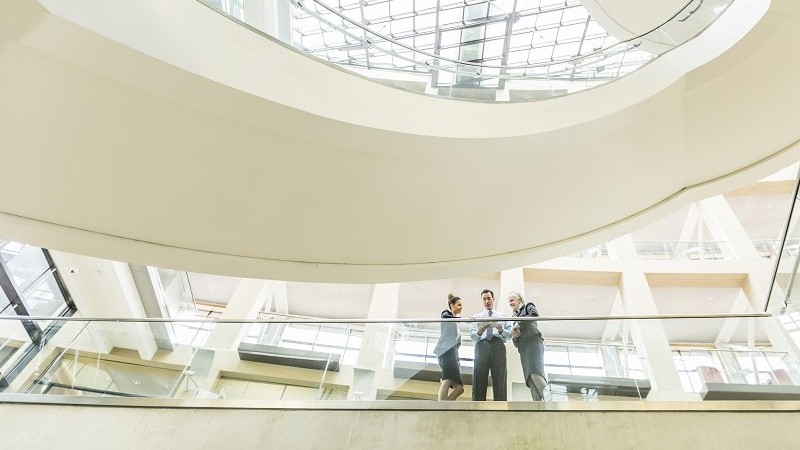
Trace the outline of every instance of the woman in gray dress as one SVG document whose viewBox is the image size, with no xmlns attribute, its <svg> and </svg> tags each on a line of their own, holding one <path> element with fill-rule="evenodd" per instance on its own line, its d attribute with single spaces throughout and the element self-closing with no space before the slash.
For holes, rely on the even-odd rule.
<svg viewBox="0 0 800 450">
<path fill-rule="evenodd" d="M 542 336 L 535 321 L 517 321 L 512 330 L 512 340 L 519 352 L 526 384 L 531 392 L 531 396 L 534 401 L 543 400 L 543 391 L 547 384 L 544 374 L 544 345 Z M 539 317 L 538 311 L 533 303 L 525 303 L 521 294 L 517 292 L 511 292 L 508 297 L 509 305 L 514 312 L 514 317 Z"/>
<path fill-rule="evenodd" d="M 441 329 L 440 336 L 433 353 L 438 356 L 438 361 L 442 371 L 441 382 L 437 400 L 456 400 L 464 391 L 463 383 L 460 371 L 460 365 L 458 351 L 461 344 L 461 339 L 458 327 L 458 322 L 440 322 Z M 458 318 L 462 310 L 461 298 L 448 293 L 448 309 L 441 312 L 441 319 L 447 319 Z"/>
</svg>

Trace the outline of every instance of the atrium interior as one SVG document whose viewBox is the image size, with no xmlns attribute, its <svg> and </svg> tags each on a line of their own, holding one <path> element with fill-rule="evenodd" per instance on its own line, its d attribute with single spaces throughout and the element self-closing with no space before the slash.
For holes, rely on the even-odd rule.
<svg viewBox="0 0 800 450">
<path fill-rule="evenodd" d="M 440 427 L 464 426 L 457 417 L 486 415 L 495 433 L 535 448 L 573 447 L 601 435 L 624 446 L 663 448 L 672 432 L 687 431 L 673 442 L 688 443 L 697 432 L 732 429 L 729 435 L 699 442 L 751 449 L 759 429 L 777 446 L 791 445 L 789 425 L 800 404 L 800 310 L 798 297 L 800 140 L 794 118 L 800 92 L 794 85 L 800 65 L 784 62 L 786 50 L 800 45 L 800 6 L 789 0 L 672 0 L 646 6 L 624 0 L 194 0 L 174 1 L 23 0 L 0 21 L 0 125 L 0 152 L 8 163 L 0 211 L 0 408 L 20 423 L 42 414 L 56 423 L 39 437 L 17 437 L 10 445 L 42 445 L 72 426 L 87 430 L 64 441 L 65 448 L 85 448 L 92 420 L 110 419 L 104 438 L 126 437 L 129 446 L 223 444 L 243 434 L 242 447 L 258 447 L 264 440 L 302 448 L 399 447 L 405 440 L 423 446 Z M 535 304 L 540 316 L 532 320 L 543 335 L 545 389 L 534 402 L 520 353 L 508 338 L 505 378 L 489 379 L 488 402 L 473 401 L 477 338 L 472 333 L 487 288 L 511 327 L 510 295 Z M 442 338 L 449 293 L 461 297 L 457 359 L 465 393 L 454 402 L 438 402 L 442 372 L 435 348 Z M 535 436 L 504 428 L 506 417 L 546 424 Z M 447 448 L 473 443 L 466 432 L 445 442 Z M 507 398 L 494 398 L 493 386 L 507 385 Z M 475 436 L 482 446 L 493 443 L 492 432 Z M 763 67 L 778 68 L 767 80 Z"/>
</svg>

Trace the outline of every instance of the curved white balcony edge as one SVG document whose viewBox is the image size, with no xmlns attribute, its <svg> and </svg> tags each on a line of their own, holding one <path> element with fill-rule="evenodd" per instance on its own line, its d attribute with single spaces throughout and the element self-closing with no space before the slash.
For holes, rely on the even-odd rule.
<svg viewBox="0 0 800 450">
<path fill-rule="evenodd" d="M 282 96 L 268 100 L 208 78 L 214 73 L 186 71 L 47 12 L 34 0 L 13 2 L 0 20 L 0 105 L 0 155 L 6 166 L 0 206 L 0 235 L 37 245 L 113 259 L 220 274 L 308 281 L 369 282 L 439 278 L 519 266 L 557 256 L 621 233 L 691 201 L 746 184 L 800 159 L 795 110 L 800 101 L 800 66 L 787 59 L 786 51 L 800 44 L 800 4 L 789 0 L 773 0 L 763 18 L 738 43 L 711 61 L 639 98 L 635 86 L 649 72 L 679 54 L 678 49 L 625 80 L 562 99 L 533 104 L 492 105 L 430 98 L 394 90 L 345 73 L 261 38 L 232 52 L 240 65 L 250 63 L 254 69 L 245 75 L 229 69 L 219 52 L 256 36 L 195 2 L 114 2 L 115 7 L 129 7 L 109 29 L 129 30 L 162 51 L 229 77 L 251 77 Z M 150 27 L 130 28 L 128 21 L 146 24 L 136 12 L 146 3 L 151 15 L 177 36 L 196 36 L 196 19 L 208 25 L 220 42 L 202 52 L 179 39 L 167 39 Z M 548 110 L 567 101 L 596 113 L 565 125 Z M 606 95 L 637 98 L 622 109 L 600 107 L 591 99 Z M 331 109 L 344 101 L 353 118 L 306 112 L 299 104 Z M 411 129 L 426 116 L 431 121 L 412 133 L 358 122 L 387 113 L 376 121 Z M 103 10 L 110 2 L 48 0 L 47 4 L 94 5 Z M 458 130 L 486 127 L 487 131 L 456 137 Z M 514 125 L 501 126 L 502 115 L 515 116 Z M 175 6 L 192 8 L 177 21 Z M 373 110 L 354 108 L 375 103 Z"/>
<path fill-rule="evenodd" d="M 643 68 L 604 87 L 546 101 L 499 104 L 463 101 L 406 92 L 374 82 L 331 64 L 308 56 L 270 37 L 256 33 L 204 6 L 191 1 L 129 0 L 110 2 L 99 0 L 38 0 L 52 13 L 102 36 L 174 66 L 252 95 L 314 115 L 359 126 L 415 135 L 454 138 L 501 138 L 530 135 L 561 129 L 594 120 L 633 106 L 672 85 L 688 72 L 718 56 L 741 40 L 766 13 L 770 0 L 734 1 L 725 13 L 698 37 L 653 61 Z"/>
</svg>

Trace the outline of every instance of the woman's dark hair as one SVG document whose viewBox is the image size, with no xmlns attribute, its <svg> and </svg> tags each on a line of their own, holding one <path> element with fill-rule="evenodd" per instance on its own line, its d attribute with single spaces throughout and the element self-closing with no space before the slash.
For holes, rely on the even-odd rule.
<svg viewBox="0 0 800 450">
<path fill-rule="evenodd" d="M 457 296 L 455 296 L 451 293 L 449 294 L 448 295 L 448 308 L 451 309 L 452 309 L 452 305 L 454 305 L 457 301 L 461 300 L 461 298 Z"/>
</svg>

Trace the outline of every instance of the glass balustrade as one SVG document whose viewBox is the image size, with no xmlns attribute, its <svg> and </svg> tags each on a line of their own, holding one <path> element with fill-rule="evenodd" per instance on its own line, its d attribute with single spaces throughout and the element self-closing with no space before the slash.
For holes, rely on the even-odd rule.
<svg viewBox="0 0 800 450">
<path fill-rule="evenodd" d="M 436 96 L 483 101 L 529 101 L 560 96 L 621 78 L 700 33 L 717 19 L 733 0 L 690 0 L 653 30 L 623 41 L 616 40 L 594 20 L 578 0 L 517 2 L 509 1 L 448 2 L 392 0 L 369 2 L 347 2 L 332 0 L 198 0 L 231 18 L 277 39 L 307 54 L 382 83 L 402 89 Z"/>
<path fill-rule="evenodd" d="M 798 254 L 798 247 L 800 247 L 800 227 L 797 222 L 800 214 L 798 191 L 800 187 L 800 179 L 799 177 L 793 193 L 793 198 L 782 239 L 775 244 L 775 254 L 780 256 L 776 260 L 775 270 L 766 310 L 784 307 L 790 307 L 798 304 L 798 295 L 800 295 L 800 278 L 797 273 L 800 269 L 800 258 Z"/>
<path fill-rule="evenodd" d="M 786 240 L 786 244 L 784 247 L 784 241 L 779 239 L 763 239 L 753 240 L 753 243 L 759 253 L 763 258 L 774 259 L 779 256 L 792 257 L 796 256 L 798 247 L 800 244 L 800 239 L 791 238 Z"/>
<path fill-rule="evenodd" d="M 603 243 L 598 245 L 593 246 L 579 252 L 573 253 L 567 256 L 570 257 L 578 258 L 599 259 L 606 259 L 610 258 L 607 244 Z"/>
<path fill-rule="evenodd" d="M 663 241 L 659 242 L 635 242 L 635 246 L 637 253 L 641 259 L 670 260 L 715 260 L 730 259 L 730 253 L 725 249 L 726 243 L 722 242 L 700 241 L 672 242 Z"/>
<path fill-rule="evenodd" d="M 259 320 L 239 321 L 195 319 L 178 322 L 166 320 L 124 320 L 0 317 L 0 384 L 3 394 L 37 395 L 45 403 L 49 396 L 130 397 L 169 399 L 267 400 L 436 400 L 442 373 L 435 350 L 440 339 L 440 320 L 344 321 L 287 318 L 280 315 L 266 315 Z M 549 317 L 535 320 L 544 338 L 543 373 L 549 383 L 541 390 L 545 402 L 735 399 L 800 399 L 800 372 L 797 365 L 797 341 L 792 334 L 800 320 L 796 311 L 773 317 L 765 314 L 588 318 Z M 457 400 L 470 401 L 476 377 L 481 377 L 481 345 L 477 351 L 470 330 L 490 320 L 463 319 L 445 322 L 457 326 L 458 364 L 466 392 Z M 507 402 L 531 402 L 531 394 L 517 348 L 498 334 L 496 350 L 506 352 L 506 377 L 496 380 L 488 376 L 487 398 L 493 401 L 495 385 L 505 384 Z M 204 330 L 204 339 L 183 340 L 177 336 L 154 334 L 153 323 Z M 25 328 L 28 321 L 50 330 L 46 341 L 33 342 Z M 521 321 L 507 320 L 509 329 Z"/>
<path fill-rule="evenodd" d="M 716 241 L 639 241 L 634 243 L 639 259 L 656 260 L 724 260 L 733 259 L 728 242 Z M 794 258 L 800 245 L 800 239 L 790 238 L 783 247 L 783 240 L 777 239 L 756 239 L 752 241 L 753 245 L 762 257 L 768 259 L 775 259 L 781 254 L 788 258 Z M 609 244 L 603 243 L 566 256 L 573 258 L 596 259 L 607 259 L 612 258 L 609 252 Z"/>
</svg>

